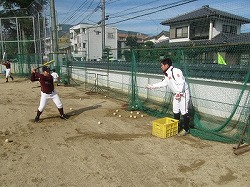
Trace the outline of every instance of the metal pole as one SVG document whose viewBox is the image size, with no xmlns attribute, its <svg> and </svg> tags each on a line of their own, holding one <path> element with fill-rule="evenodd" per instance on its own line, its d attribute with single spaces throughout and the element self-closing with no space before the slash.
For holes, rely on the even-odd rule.
<svg viewBox="0 0 250 187">
<path fill-rule="evenodd" d="M 58 52 L 58 47 L 57 32 L 56 20 L 55 11 L 55 5 L 54 0 L 50 0 L 50 11 L 51 21 L 52 37 L 52 46 L 53 58 L 55 61 L 55 66 L 57 66 L 58 60 L 56 53 Z"/>
<path fill-rule="evenodd" d="M 0 36 L 1 40 L 1 46 L 2 54 L 4 54 L 3 41 L 3 31 L 2 24 L 2 20 L 0 17 L 0 26 L 1 32 Z M 4 59 L 3 58 L 3 60 L 4 60 Z"/>
<path fill-rule="evenodd" d="M 35 50 L 35 55 L 37 53 L 36 40 L 36 34 L 35 29 L 36 31 L 35 27 L 35 23 L 34 16 L 32 16 L 33 24 L 33 33 L 34 37 L 33 38 Z"/>
<path fill-rule="evenodd" d="M 38 12 L 38 35 L 39 39 L 38 37 L 39 43 L 39 53 L 42 54 L 42 48 L 41 37 L 41 33 L 40 28 L 41 30 L 40 25 L 40 15 Z"/>
<path fill-rule="evenodd" d="M 18 54 L 20 54 L 20 37 L 19 33 L 20 23 L 19 25 L 18 21 L 16 17 L 16 22 L 17 34 L 17 38 L 18 50 Z"/>
<path fill-rule="evenodd" d="M 102 60 L 104 56 L 105 42 L 105 0 L 101 0 L 101 3 L 102 7 L 101 5 L 102 9 Z"/>
</svg>

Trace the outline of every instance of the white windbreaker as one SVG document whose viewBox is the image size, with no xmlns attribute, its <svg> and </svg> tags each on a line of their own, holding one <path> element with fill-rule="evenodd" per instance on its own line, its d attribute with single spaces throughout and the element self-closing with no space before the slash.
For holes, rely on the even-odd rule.
<svg viewBox="0 0 250 187">
<path fill-rule="evenodd" d="M 172 66 L 170 66 L 166 72 L 167 76 L 165 75 L 164 79 L 160 82 L 153 84 L 153 88 L 157 88 L 164 87 L 168 86 L 173 93 L 175 94 L 179 93 L 183 93 L 188 92 L 188 86 L 183 75 L 182 71 L 179 69 Z"/>
</svg>

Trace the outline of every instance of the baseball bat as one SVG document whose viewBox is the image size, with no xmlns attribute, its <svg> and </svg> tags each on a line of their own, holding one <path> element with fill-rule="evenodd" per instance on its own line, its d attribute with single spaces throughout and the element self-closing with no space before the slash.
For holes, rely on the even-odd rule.
<svg viewBox="0 0 250 187">
<path fill-rule="evenodd" d="M 44 66 L 47 66 L 56 61 L 52 60 L 47 62 L 46 62 L 41 66 L 40 66 L 35 69 L 38 69 Z"/>
</svg>

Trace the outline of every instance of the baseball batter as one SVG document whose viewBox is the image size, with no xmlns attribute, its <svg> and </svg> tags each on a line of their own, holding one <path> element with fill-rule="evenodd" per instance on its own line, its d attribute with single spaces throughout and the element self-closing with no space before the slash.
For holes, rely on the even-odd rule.
<svg viewBox="0 0 250 187">
<path fill-rule="evenodd" d="M 11 75 L 11 65 L 9 60 L 8 60 L 4 63 L 1 64 L 6 66 L 6 82 L 8 82 L 8 78 L 9 76 L 12 80 L 13 82 L 14 79 Z"/>
<path fill-rule="evenodd" d="M 55 89 L 54 90 L 53 78 L 50 73 L 50 69 L 46 66 L 42 67 L 42 74 L 38 73 L 36 68 L 32 69 L 31 76 L 31 81 L 39 81 L 41 85 L 41 94 L 40 103 L 38 108 L 36 117 L 35 118 L 35 122 L 38 122 L 40 118 L 40 116 L 44 110 L 49 100 L 52 99 L 55 104 L 57 107 L 60 114 L 60 118 L 63 119 L 68 119 L 68 118 L 64 113 L 63 109 L 63 105 Z"/>
<path fill-rule="evenodd" d="M 188 85 L 185 80 L 185 78 L 181 70 L 172 66 L 172 62 L 171 59 L 167 58 L 160 62 L 162 71 L 163 71 L 164 75 L 164 79 L 160 82 L 151 85 L 147 85 L 147 87 L 145 88 L 152 89 L 168 86 L 170 90 L 174 93 L 173 106 L 173 108 L 174 118 L 180 120 L 180 114 L 182 115 L 183 119 L 183 124 L 184 126 L 182 131 L 180 131 L 179 135 L 185 135 L 189 133 L 189 120 L 188 109 L 190 97 Z"/>
</svg>

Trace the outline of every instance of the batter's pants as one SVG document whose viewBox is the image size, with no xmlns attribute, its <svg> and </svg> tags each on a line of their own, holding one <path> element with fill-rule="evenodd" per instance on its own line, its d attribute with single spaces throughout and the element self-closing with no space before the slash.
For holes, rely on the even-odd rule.
<svg viewBox="0 0 250 187">
<path fill-rule="evenodd" d="M 38 109 L 41 112 L 43 112 L 49 100 L 52 99 L 55 104 L 56 105 L 58 109 L 63 108 L 63 105 L 55 89 L 51 94 L 47 94 L 42 92 L 41 93 L 40 103 Z"/>
</svg>

